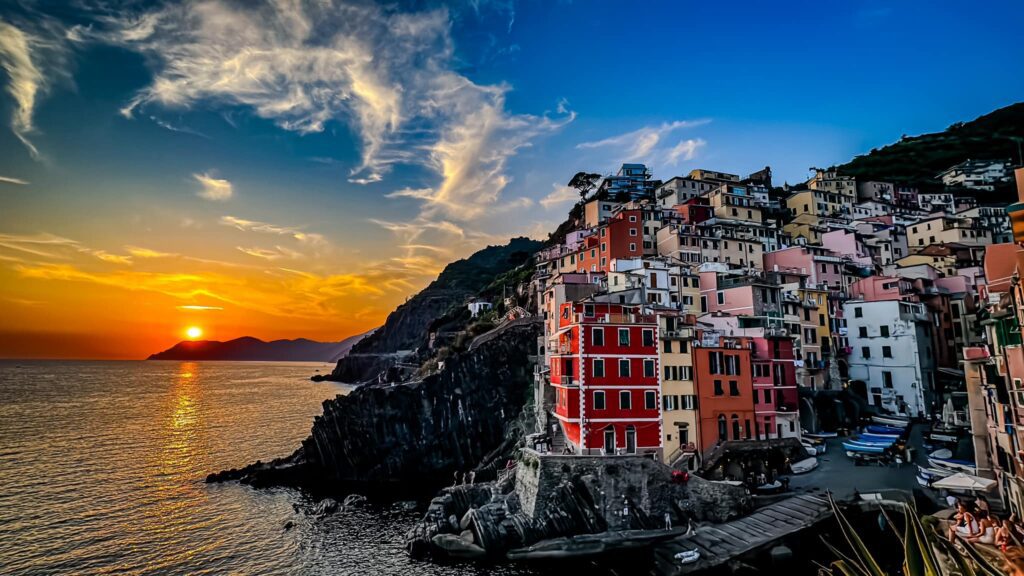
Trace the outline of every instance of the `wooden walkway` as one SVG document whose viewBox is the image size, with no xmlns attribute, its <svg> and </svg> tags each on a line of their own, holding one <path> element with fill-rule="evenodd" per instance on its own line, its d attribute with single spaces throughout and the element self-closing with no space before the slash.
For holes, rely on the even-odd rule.
<svg viewBox="0 0 1024 576">
<path fill-rule="evenodd" d="M 744 554 L 770 544 L 783 537 L 809 527 L 832 515 L 832 509 L 826 497 L 806 494 L 792 497 L 757 510 L 748 516 L 723 524 L 707 525 L 697 528 L 693 534 L 680 537 L 656 546 L 654 551 L 658 574 L 686 574 L 716 567 Z M 691 564 L 683 564 L 673 556 L 677 553 L 695 549 L 700 552 L 700 560 Z"/>
</svg>

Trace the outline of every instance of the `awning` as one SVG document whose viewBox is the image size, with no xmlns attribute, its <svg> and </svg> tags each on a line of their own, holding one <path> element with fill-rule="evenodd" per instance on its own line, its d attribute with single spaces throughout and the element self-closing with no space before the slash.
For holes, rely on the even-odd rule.
<svg viewBox="0 0 1024 576">
<path fill-rule="evenodd" d="M 996 481 L 967 474 L 962 472 L 958 472 L 941 480 L 932 483 L 932 488 L 937 488 L 955 490 L 963 490 L 986 491 L 991 489 L 996 486 Z"/>
</svg>

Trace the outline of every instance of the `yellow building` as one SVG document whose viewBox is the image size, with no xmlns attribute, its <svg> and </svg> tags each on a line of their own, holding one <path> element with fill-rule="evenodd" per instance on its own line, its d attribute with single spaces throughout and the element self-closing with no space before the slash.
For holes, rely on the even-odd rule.
<svg viewBox="0 0 1024 576">
<path fill-rule="evenodd" d="M 699 420 L 696 391 L 693 379 L 692 342 L 694 327 L 683 324 L 679 316 L 662 316 L 660 320 L 661 330 L 659 363 L 662 368 L 661 381 L 662 412 L 663 458 L 666 464 L 683 463 L 691 470 L 696 468 L 699 464 L 695 446 L 699 446 Z"/>
<path fill-rule="evenodd" d="M 801 304 L 800 321 L 803 362 L 804 366 L 797 369 L 798 379 L 802 385 L 815 389 L 822 389 L 828 378 L 828 369 L 826 362 L 832 355 L 830 322 L 827 290 L 810 288 L 803 288 L 796 291 Z"/>
</svg>

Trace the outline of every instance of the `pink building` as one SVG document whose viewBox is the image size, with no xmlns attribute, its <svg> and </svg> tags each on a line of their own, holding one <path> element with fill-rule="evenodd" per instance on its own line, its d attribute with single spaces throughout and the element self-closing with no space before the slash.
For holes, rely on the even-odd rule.
<svg viewBox="0 0 1024 576">
<path fill-rule="evenodd" d="M 797 246 L 781 250 L 763 253 L 764 271 L 769 272 L 775 271 L 786 272 L 790 271 L 808 275 L 809 284 L 817 286 L 824 284 L 833 289 L 841 289 L 843 285 L 843 259 L 839 257 L 833 252 L 824 248 L 811 246 Z"/>
<path fill-rule="evenodd" d="M 830 250 L 836 254 L 848 256 L 852 261 L 871 266 L 873 262 L 869 251 L 863 243 L 859 240 L 855 232 L 840 229 L 825 233 L 821 237 L 821 243 L 824 248 Z"/>
<path fill-rule="evenodd" d="M 873 276 L 853 282 L 849 288 L 850 299 L 861 299 L 865 301 L 908 300 L 905 295 L 911 292 L 912 285 L 910 281 L 902 278 L 887 276 Z"/>
</svg>

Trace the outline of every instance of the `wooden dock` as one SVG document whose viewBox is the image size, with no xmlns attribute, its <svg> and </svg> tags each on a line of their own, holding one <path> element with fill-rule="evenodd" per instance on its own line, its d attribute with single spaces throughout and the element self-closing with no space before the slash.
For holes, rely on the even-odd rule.
<svg viewBox="0 0 1024 576">
<path fill-rule="evenodd" d="M 832 515 L 832 508 L 825 496 L 804 494 L 792 497 L 757 510 L 748 516 L 722 524 L 700 526 L 694 533 L 657 545 L 654 551 L 656 565 L 660 574 L 688 574 L 716 567 L 742 555 L 773 543 L 781 538 L 807 528 Z M 683 564 L 674 557 L 676 553 L 696 549 L 700 554 L 700 560 L 691 564 Z"/>
</svg>

